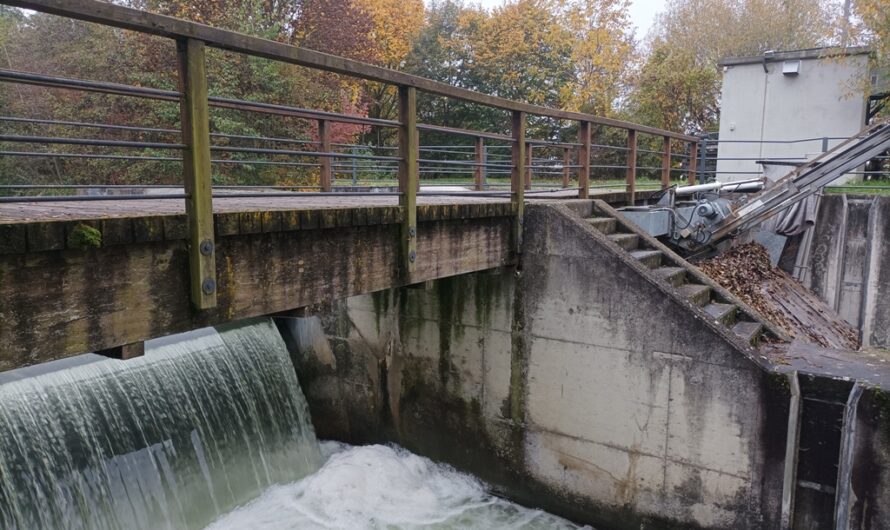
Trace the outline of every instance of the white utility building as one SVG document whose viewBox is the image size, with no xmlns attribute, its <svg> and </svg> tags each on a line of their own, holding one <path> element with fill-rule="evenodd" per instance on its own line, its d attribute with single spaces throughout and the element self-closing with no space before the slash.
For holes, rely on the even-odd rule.
<svg viewBox="0 0 890 530">
<path fill-rule="evenodd" d="M 861 130 L 865 126 L 869 88 L 869 48 L 821 48 L 795 51 L 769 52 L 762 56 L 724 59 L 719 64 L 724 69 L 719 130 L 718 158 L 716 168 L 718 181 L 729 181 L 755 177 L 763 172 L 757 160 L 772 159 L 802 162 Z"/>
</svg>

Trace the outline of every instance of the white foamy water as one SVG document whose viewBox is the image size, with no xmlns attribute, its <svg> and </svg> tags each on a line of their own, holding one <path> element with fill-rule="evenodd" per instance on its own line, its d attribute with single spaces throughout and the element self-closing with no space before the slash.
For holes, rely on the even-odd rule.
<svg viewBox="0 0 890 530">
<path fill-rule="evenodd" d="M 331 442 L 321 442 L 326 461 L 320 470 L 296 482 L 269 488 L 257 499 L 226 514 L 209 526 L 207 530 L 288 530 L 321 529 L 374 530 L 453 529 L 575 529 L 584 528 L 542 511 L 528 509 L 496 497 L 487 492 L 483 483 L 473 477 L 396 447 L 378 445 L 357 447 Z"/>
</svg>

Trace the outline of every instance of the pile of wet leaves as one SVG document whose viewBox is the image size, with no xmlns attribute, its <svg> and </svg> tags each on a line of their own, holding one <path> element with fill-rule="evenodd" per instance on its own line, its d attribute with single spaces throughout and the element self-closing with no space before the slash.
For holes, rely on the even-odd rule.
<svg viewBox="0 0 890 530">
<path fill-rule="evenodd" d="M 798 339 L 824 347 L 854 350 L 859 347 L 858 331 L 813 293 L 785 272 L 772 266 L 767 249 L 758 243 L 748 243 L 734 248 L 716 257 L 698 264 L 701 270 L 719 284 L 738 297 L 776 327 L 783 330 L 792 338 Z"/>
<path fill-rule="evenodd" d="M 777 275 L 771 264 L 769 253 L 765 247 L 758 243 L 748 243 L 729 250 L 718 256 L 696 264 L 703 272 L 757 311 L 775 325 L 787 330 L 791 327 L 783 313 L 775 308 L 771 302 L 764 294 L 762 286 Z"/>
</svg>

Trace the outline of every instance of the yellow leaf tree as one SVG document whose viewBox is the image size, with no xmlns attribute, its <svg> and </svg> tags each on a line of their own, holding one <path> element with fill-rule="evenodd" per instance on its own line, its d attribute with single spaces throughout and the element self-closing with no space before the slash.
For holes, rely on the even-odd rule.
<svg viewBox="0 0 890 530">
<path fill-rule="evenodd" d="M 629 29 L 628 0 L 577 0 L 568 3 L 563 7 L 565 24 L 570 33 L 571 50 L 571 61 L 574 71 L 573 81 L 563 87 L 562 101 L 565 108 L 603 115 L 609 114 L 625 86 L 636 59 L 634 36 Z"/>
<path fill-rule="evenodd" d="M 412 46 L 413 41 L 424 24 L 424 5 L 422 0 L 355 0 L 356 7 L 368 16 L 370 28 L 368 36 L 370 47 L 363 60 L 391 69 L 399 69 L 403 66 Z M 397 110 L 396 88 L 380 83 L 367 82 L 366 93 L 368 116 L 374 118 L 395 118 Z M 365 140 L 378 144 L 384 143 L 385 139 L 380 136 L 388 131 L 375 126 L 366 136 Z"/>
</svg>

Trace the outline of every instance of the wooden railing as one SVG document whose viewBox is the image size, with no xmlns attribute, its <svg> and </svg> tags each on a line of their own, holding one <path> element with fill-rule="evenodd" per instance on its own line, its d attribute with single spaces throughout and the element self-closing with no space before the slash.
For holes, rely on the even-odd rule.
<svg viewBox="0 0 890 530">
<path fill-rule="evenodd" d="M 3 4 L 173 39 L 177 42 L 180 92 L 142 89 L 145 97 L 180 101 L 183 171 L 186 206 L 189 224 L 191 299 L 197 309 L 213 308 L 216 303 L 215 255 L 212 211 L 211 154 L 217 147 L 212 145 L 209 127 L 209 107 L 235 107 L 235 101 L 209 97 L 205 67 L 205 47 L 212 47 L 396 86 L 398 90 L 398 121 L 380 120 L 300 109 L 292 109 L 261 103 L 247 103 L 249 110 L 314 119 L 318 122 L 320 182 L 321 191 L 331 191 L 333 176 L 330 122 L 339 122 L 380 125 L 398 128 L 398 187 L 402 212 L 401 245 L 403 274 L 409 279 L 417 263 L 417 196 L 419 184 L 419 130 L 446 132 L 471 137 L 475 141 L 474 171 L 475 189 L 482 190 L 486 165 L 484 160 L 485 139 L 508 140 L 511 146 L 510 196 L 514 218 L 512 234 L 516 250 L 521 250 L 522 228 L 525 190 L 531 187 L 533 150 L 540 144 L 563 149 L 562 183 L 568 187 L 571 154 L 577 154 L 578 197 L 587 199 L 590 187 L 592 129 L 594 125 L 618 128 L 627 131 L 626 188 L 629 203 L 634 203 L 637 181 L 638 133 L 663 139 L 661 167 L 661 185 L 668 187 L 671 174 L 671 144 L 678 142 L 689 144 L 688 181 L 694 182 L 698 138 L 682 134 L 613 119 L 544 107 L 484 94 L 416 76 L 332 55 L 95 0 L 0 0 Z M 417 91 L 506 110 L 511 113 L 510 135 L 417 123 Z M 526 138 L 527 115 L 532 115 L 577 122 L 579 134 L 577 143 L 554 144 Z M 115 93 L 115 86 L 84 83 L 82 89 Z M 52 80 L 32 81 L 34 85 L 54 86 Z M 245 108 L 245 102 L 237 102 L 240 108 Z"/>
</svg>

